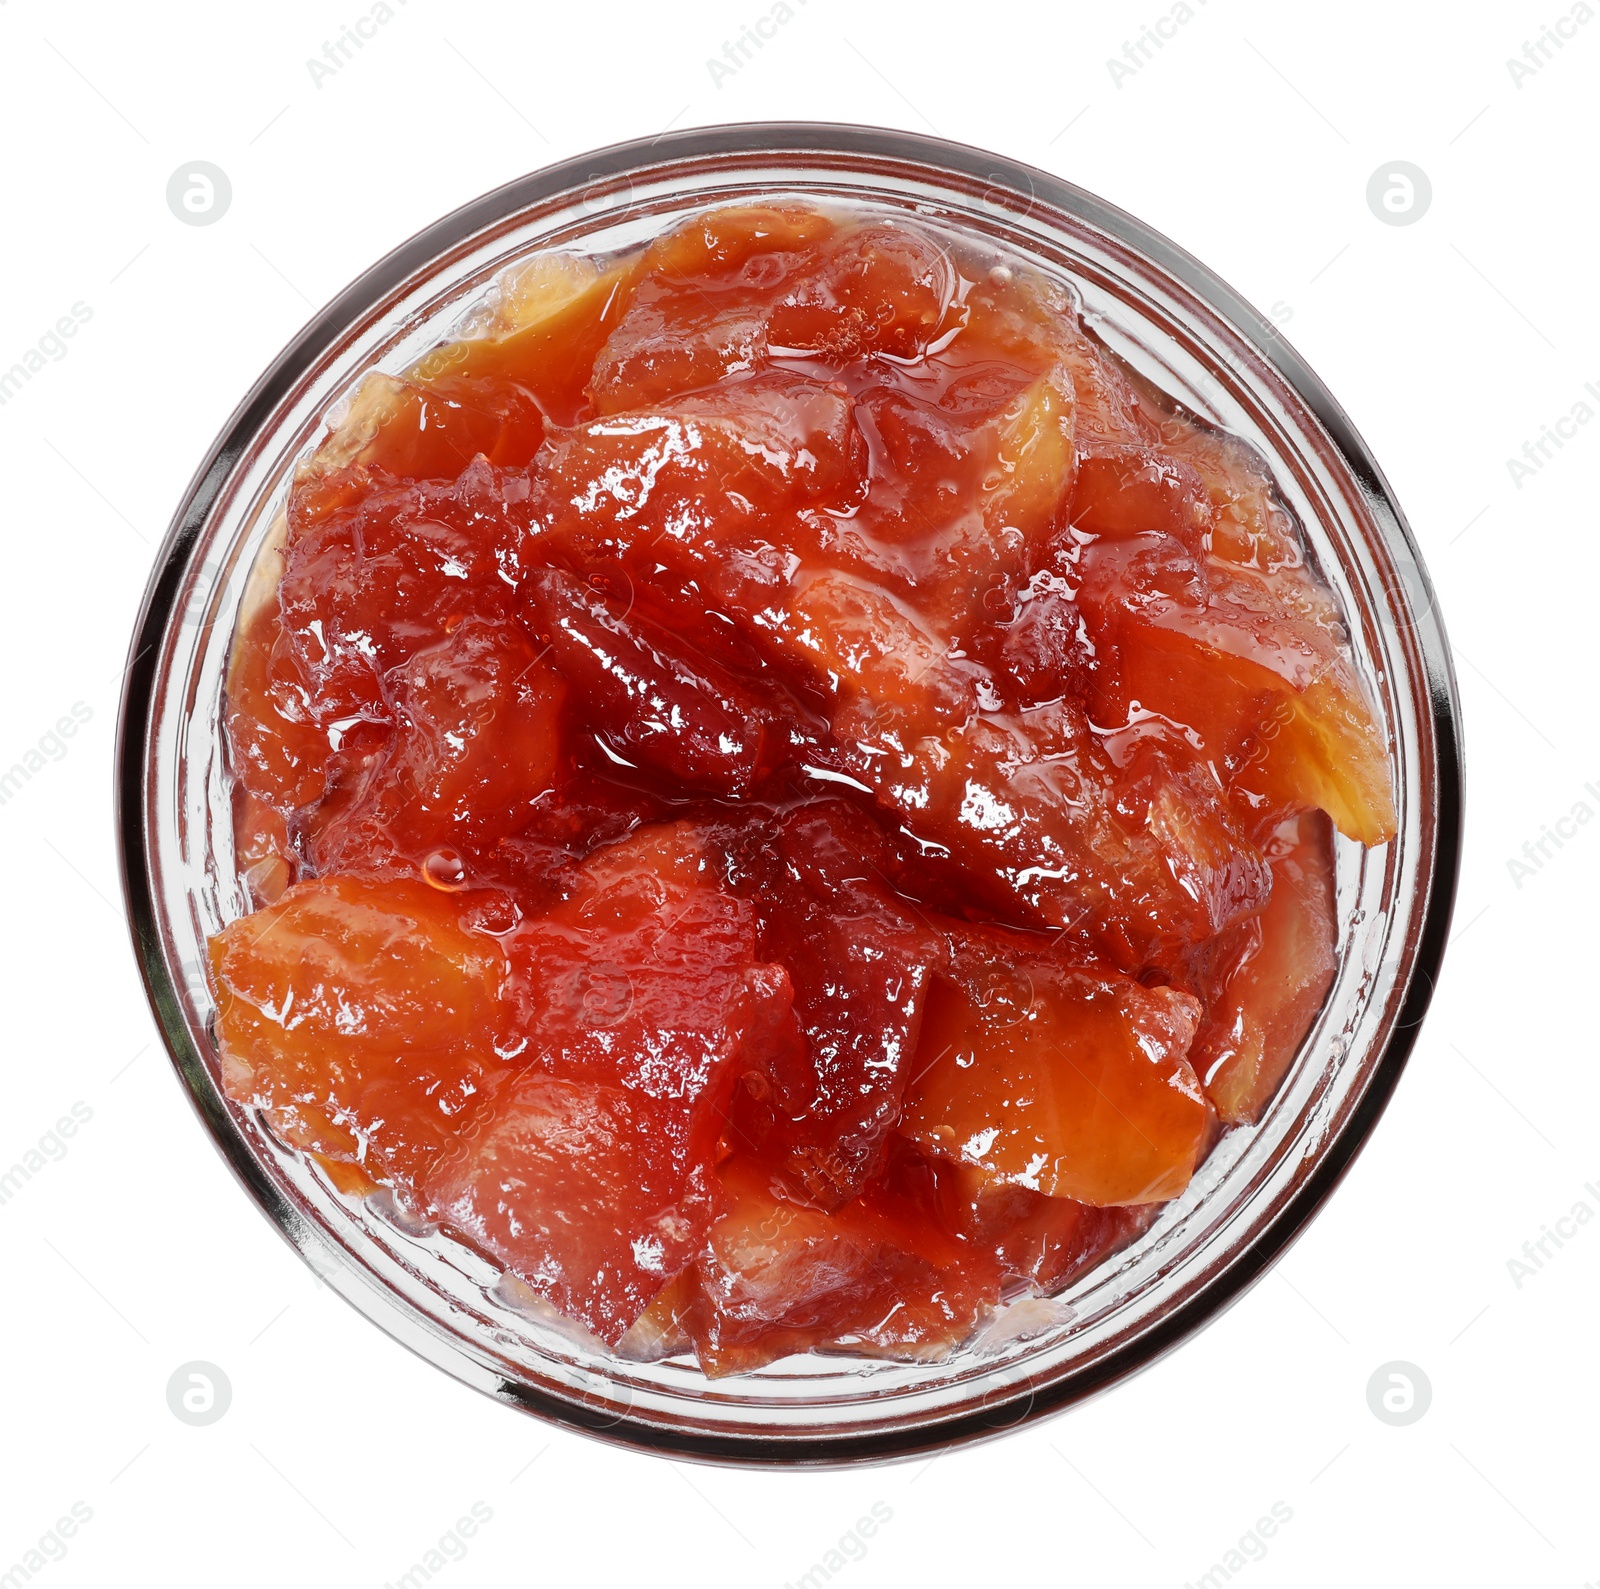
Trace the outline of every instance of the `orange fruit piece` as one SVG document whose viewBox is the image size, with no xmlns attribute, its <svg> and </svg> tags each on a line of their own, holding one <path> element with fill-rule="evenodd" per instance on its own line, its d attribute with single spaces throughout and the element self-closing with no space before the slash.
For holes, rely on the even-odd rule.
<svg viewBox="0 0 1600 1589">
<path fill-rule="evenodd" d="M 1181 1194 L 1212 1136 L 1213 1111 L 1186 1056 L 1200 1017 L 1199 1001 L 1172 988 L 1147 988 L 1131 980 L 1033 955 L 1021 935 L 972 931 L 950 977 L 936 980 L 918 1048 L 921 1074 L 912 1084 L 900 1130 L 925 1150 L 981 1169 L 1002 1180 L 1095 1206 L 1134 1205 L 1163 1201 Z"/>
<path fill-rule="evenodd" d="M 1325 1000 L 1336 970 L 1336 931 L 1333 836 L 1326 816 L 1311 812 L 1282 822 L 1266 848 L 1273 875 L 1272 895 L 1259 915 L 1240 924 L 1218 944 L 1205 984 L 1209 1016 L 1194 1046 L 1194 1065 L 1223 1122 L 1253 1124 L 1274 1095 Z"/>
<path fill-rule="evenodd" d="M 992 1275 L 963 1273 L 958 1242 L 924 1225 L 920 1241 L 903 1217 L 896 1219 L 891 1197 L 867 1195 L 830 1212 L 789 1200 L 760 1161 L 736 1155 L 721 1164 L 718 1174 L 726 1211 L 711 1229 L 708 1246 L 697 1267 L 702 1295 L 682 1316 L 704 1372 L 713 1377 L 746 1372 L 787 1355 L 835 1344 L 861 1354 L 937 1362 L 967 1338 L 991 1307 L 997 1290 Z M 916 1249 L 930 1239 L 939 1243 L 933 1257 Z"/>
<path fill-rule="evenodd" d="M 691 1259 L 717 1210 L 713 1162 L 737 1073 L 789 1014 L 790 988 L 783 969 L 757 961 L 754 912 L 720 886 L 702 837 L 690 823 L 647 828 L 592 855 L 580 870 L 571 898 L 505 937 L 521 1073 L 487 1105 L 461 1143 L 425 1171 L 421 1191 L 444 1218 L 520 1276 L 534 1291 L 610 1343 L 620 1340 L 651 1300 Z"/>
<path fill-rule="evenodd" d="M 538 655 L 522 628 L 468 617 L 391 669 L 380 682 L 393 725 L 381 750 L 346 787 L 337 788 L 308 822 L 310 856 L 319 871 L 421 869 L 424 881 L 457 888 L 473 881 L 477 864 L 501 839 L 526 827 L 538 798 L 553 787 L 563 760 L 565 683 Z"/>
<path fill-rule="evenodd" d="M 211 941 L 212 963 L 219 995 L 217 1024 L 224 1086 L 238 1102 L 262 1108 L 285 1140 L 334 1158 L 363 1163 L 375 1174 L 409 1177 L 452 1139 L 464 1116 L 508 1068 L 495 1051 L 507 1035 L 501 989 L 507 966 L 496 940 L 463 926 L 464 902 L 416 882 L 338 877 L 296 883 L 274 904 L 232 923 Z"/>
</svg>

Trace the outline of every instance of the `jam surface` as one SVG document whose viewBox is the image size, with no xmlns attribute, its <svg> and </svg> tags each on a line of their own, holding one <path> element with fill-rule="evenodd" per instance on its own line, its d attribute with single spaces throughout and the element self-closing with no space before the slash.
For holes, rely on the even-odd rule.
<svg viewBox="0 0 1600 1589">
<path fill-rule="evenodd" d="M 702 214 L 621 257 L 539 256 L 504 278 L 468 334 L 398 376 L 369 374 L 298 475 L 239 618 L 225 700 L 238 860 L 256 908 L 212 940 L 224 1086 L 353 1195 L 376 1191 L 490 1256 L 530 1294 L 627 1356 L 694 1352 L 707 1374 L 733 1374 L 812 1348 L 936 1360 L 962 1345 L 1010 1298 L 1054 1291 L 1141 1233 L 1227 1129 L 1259 1119 L 1320 1008 L 1335 973 L 1334 835 L 1375 846 L 1395 833 L 1388 753 L 1349 653 L 1339 612 L 1258 457 L 1140 382 L 1086 328 L 1067 289 L 917 221 L 788 203 Z"/>
</svg>

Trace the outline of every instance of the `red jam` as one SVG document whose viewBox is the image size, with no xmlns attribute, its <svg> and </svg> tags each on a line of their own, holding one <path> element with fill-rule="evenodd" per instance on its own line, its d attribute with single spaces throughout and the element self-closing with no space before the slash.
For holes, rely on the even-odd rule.
<svg viewBox="0 0 1600 1589">
<path fill-rule="evenodd" d="M 609 1345 L 638 1356 L 693 1349 L 708 1374 L 735 1373 L 810 1348 L 939 1359 L 973 1335 L 1004 1299 L 1055 1290 L 1134 1236 L 1185 1186 L 1223 1128 L 1259 1118 L 1322 1004 L 1335 971 L 1334 830 L 1370 846 L 1394 834 L 1388 759 L 1329 594 L 1255 455 L 1148 389 L 1091 336 L 1063 288 L 908 220 L 787 206 L 706 213 L 623 258 L 541 257 L 505 280 L 471 336 L 438 349 L 402 378 L 370 375 L 299 477 L 239 624 L 226 698 L 239 862 L 259 908 L 213 940 L 225 1086 L 351 1191 L 383 1186 L 411 1214 L 449 1228 Z"/>
</svg>

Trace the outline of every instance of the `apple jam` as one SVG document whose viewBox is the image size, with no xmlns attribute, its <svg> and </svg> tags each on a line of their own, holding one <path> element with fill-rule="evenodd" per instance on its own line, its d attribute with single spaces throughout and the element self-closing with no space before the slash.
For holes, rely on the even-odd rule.
<svg viewBox="0 0 1600 1589">
<path fill-rule="evenodd" d="M 212 940 L 224 1086 L 354 1195 L 377 1190 L 491 1257 L 538 1298 L 626 1355 L 690 1351 L 716 1376 L 816 1348 L 936 1360 L 962 1345 L 1008 1298 L 1055 1291 L 1142 1231 L 1226 1130 L 1260 1117 L 1322 1005 L 1335 972 L 1334 833 L 1370 847 L 1395 833 L 1388 751 L 1349 653 L 1340 613 L 1258 456 L 1142 383 L 1092 335 L 1065 286 L 904 216 L 784 203 L 701 214 L 625 255 L 540 255 L 504 278 L 470 330 L 401 375 L 370 373 L 304 462 L 239 617 L 225 699 L 238 860 L 257 908 Z"/>
</svg>

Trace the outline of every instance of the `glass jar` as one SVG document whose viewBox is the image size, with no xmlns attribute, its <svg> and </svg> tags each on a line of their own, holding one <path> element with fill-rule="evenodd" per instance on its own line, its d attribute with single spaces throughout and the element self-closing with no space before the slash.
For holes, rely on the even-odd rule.
<svg viewBox="0 0 1600 1589">
<path fill-rule="evenodd" d="M 120 853 L 136 954 L 162 1036 L 202 1121 L 249 1194 L 330 1285 L 391 1335 L 470 1385 L 525 1410 L 626 1443 L 714 1461 L 813 1465 L 907 1455 L 1013 1428 L 1110 1385 L 1176 1346 L 1262 1275 L 1328 1197 L 1382 1113 L 1412 1047 L 1443 953 L 1459 861 L 1462 771 L 1457 700 L 1447 641 L 1416 547 L 1378 466 L 1337 403 L 1273 325 L 1192 257 L 1116 208 L 1050 175 L 980 151 L 907 133 L 837 125 L 759 124 L 683 131 L 595 152 L 521 178 L 438 221 L 372 267 L 307 324 L 234 412 L 190 486 L 159 556 L 133 640 L 118 737 Z M 685 1358 L 647 1364 L 617 1361 L 449 1236 L 408 1222 L 386 1197 L 348 1198 L 221 1089 L 205 941 L 250 905 L 237 873 L 220 703 L 232 631 L 255 559 L 285 499 L 292 469 L 366 370 L 401 371 L 448 336 L 507 266 L 541 248 L 608 250 L 643 241 L 696 209 L 781 195 L 869 204 L 964 232 L 1074 284 L 1089 323 L 1119 356 L 1192 411 L 1255 445 L 1346 614 L 1354 653 L 1391 746 L 1399 835 L 1373 851 L 1337 841 L 1338 973 L 1324 1009 L 1264 1119 L 1225 1136 L 1187 1189 L 1139 1239 L 1044 1304 L 1025 1304 L 951 1362 L 928 1364 L 821 1355 L 788 1358 L 756 1373 L 713 1382 Z"/>
</svg>

